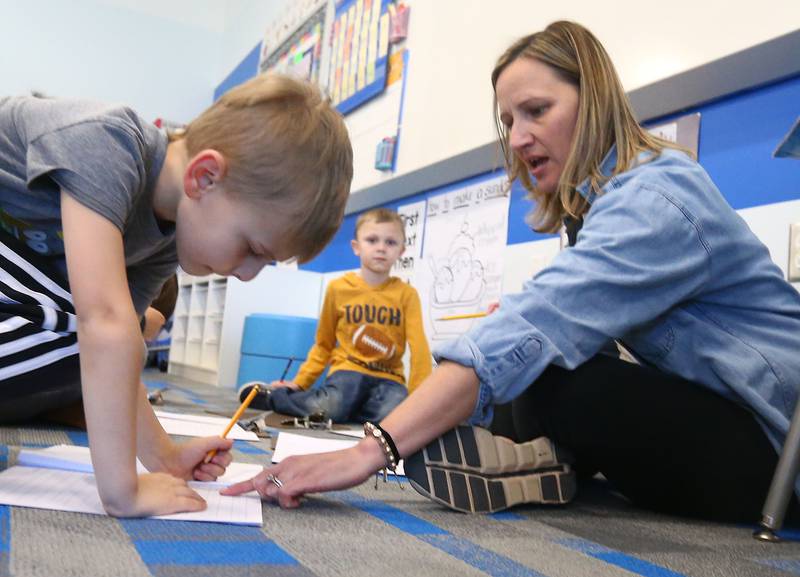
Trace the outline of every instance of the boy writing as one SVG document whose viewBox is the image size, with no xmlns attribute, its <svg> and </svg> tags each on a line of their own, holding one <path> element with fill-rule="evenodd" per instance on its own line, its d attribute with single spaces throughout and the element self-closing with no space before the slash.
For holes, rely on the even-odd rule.
<svg viewBox="0 0 800 577">
<path fill-rule="evenodd" d="M 159 426 L 139 379 L 145 349 L 138 319 L 178 264 L 191 275 L 214 273 L 250 280 L 271 260 L 310 260 L 328 241 L 340 224 L 352 174 L 352 153 L 343 120 L 312 86 L 280 76 L 260 76 L 231 90 L 177 135 L 170 137 L 126 108 L 86 102 L 22 97 L 0 98 L 0 420 L 21 419 L 83 398 L 92 457 L 100 497 L 108 513 L 118 516 L 144 516 L 204 509 L 205 503 L 186 483 L 186 479 L 210 480 L 222 474 L 230 461 L 230 441 L 215 437 L 175 445 Z M 137 455 L 152 474 L 136 475 L 135 460 Z M 211 463 L 202 464 L 207 450 L 221 450 Z"/>
<path fill-rule="evenodd" d="M 355 239 L 350 242 L 355 255 L 359 257 L 361 265 L 359 273 L 348 273 L 330 283 L 327 289 L 314 345 L 293 381 L 276 381 L 256 396 L 250 406 L 297 416 L 306 416 L 320 411 L 335 422 L 353 421 L 358 422 L 379 421 L 404 399 L 431 371 L 431 356 L 423 328 L 419 298 L 415 289 L 398 278 L 390 276 L 391 268 L 405 250 L 405 226 L 398 213 L 382 208 L 364 212 L 356 222 Z M 409 382 L 406 390 L 402 359 L 407 341 L 410 347 L 411 359 Z M 331 369 L 323 386 L 307 391 L 328 364 Z M 240 400 L 250 392 L 252 384 L 246 384 L 239 390 Z"/>
</svg>

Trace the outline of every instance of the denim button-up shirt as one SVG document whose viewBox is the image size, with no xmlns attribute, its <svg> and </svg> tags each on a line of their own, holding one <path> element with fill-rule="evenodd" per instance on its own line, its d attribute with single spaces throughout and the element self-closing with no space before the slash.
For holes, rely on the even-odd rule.
<svg viewBox="0 0 800 577">
<path fill-rule="evenodd" d="M 498 311 L 475 324 L 468 333 L 437 348 L 434 356 L 474 368 L 480 380 L 479 398 L 470 422 L 485 425 L 492 421 L 492 404 L 508 402 L 532 384 L 550 363 L 571 370 L 596 355 L 611 339 L 619 339 L 649 365 L 705 386 L 727 398 L 750 407 L 774 445 L 785 437 L 800 385 L 800 293 L 787 283 L 766 249 L 724 198 L 701 166 L 681 152 L 669 148 L 653 159 L 642 153 L 635 167 L 609 179 L 596 196 L 585 182 L 577 189 L 591 203 L 575 246 L 560 251 L 551 264 L 525 283 L 522 293 L 504 296 Z M 609 176 L 617 161 L 614 148 L 603 162 L 603 173 Z"/>
</svg>

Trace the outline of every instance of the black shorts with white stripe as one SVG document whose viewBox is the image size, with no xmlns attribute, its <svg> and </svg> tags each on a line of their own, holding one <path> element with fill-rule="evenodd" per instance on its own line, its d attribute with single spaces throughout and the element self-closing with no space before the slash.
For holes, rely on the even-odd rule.
<svg viewBox="0 0 800 577">
<path fill-rule="evenodd" d="M 39 412 L 80 400 L 80 386 L 76 316 L 68 284 L 62 274 L 42 257 L 0 228 L 0 420 L 7 422 L 27 418 Z"/>
</svg>

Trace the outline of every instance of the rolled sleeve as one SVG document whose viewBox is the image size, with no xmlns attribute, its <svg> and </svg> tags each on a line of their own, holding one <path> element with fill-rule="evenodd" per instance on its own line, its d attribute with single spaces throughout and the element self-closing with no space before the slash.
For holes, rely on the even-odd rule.
<svg viewBox="0 0 800 577">
<path fill-rule="evenodd" d="M 475 409 L 469 420 L 470 423 L 486 426 L 491 421 L 493 404 L 507 402 L 519 395 L 549 363 L 549 359 L 543 359 L 541 338 L 535 328 L 522 317 L 511 310 L 497 312 L 475 324 L 467 334 L 440 346 L 433 352 L 437 361 L 448 360 L 474 369 L 481 383 Z"/>
<path fill-rule="evenodd" d="M 631 330 L 657 318 L 676 304 L 695 294 L 708 277 L 709 257 L 691 215 L 658 190 L 631 186 L 629 195 L 619 190 L 597 199 L 589 214 L 576 246 L 560 252 L 549 266 L 525 284 L 523 292 L 503 297 L 498 311 L 474 324 L 466 334 L 455 340 L 437 347 L 434 358 L 449 360 L 474 369 L 480 381 L 480 393 L 470 422 L 486 425 L 492 418 L 492 405 L 508 402 L 518 396 L 538 378 L 550 364 L 572 370 L 598 353 L 609 340 L 623 338 Z"/>
</svg>

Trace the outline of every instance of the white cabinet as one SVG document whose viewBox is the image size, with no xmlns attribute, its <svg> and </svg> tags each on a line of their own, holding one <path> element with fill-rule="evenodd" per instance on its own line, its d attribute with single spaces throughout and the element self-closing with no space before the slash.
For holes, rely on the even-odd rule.
<svg viewBox="0 0 800 577">
<path fill-rule="evenodd" d="M 179 291 L 173 321 L 169 359 L 169 373 L 210 384 L 216 384 L 219 367 L 220 345 L 228 278 L 217 275 L 194 277 L 179 270 L 178 277 Z"/>
</svg>

